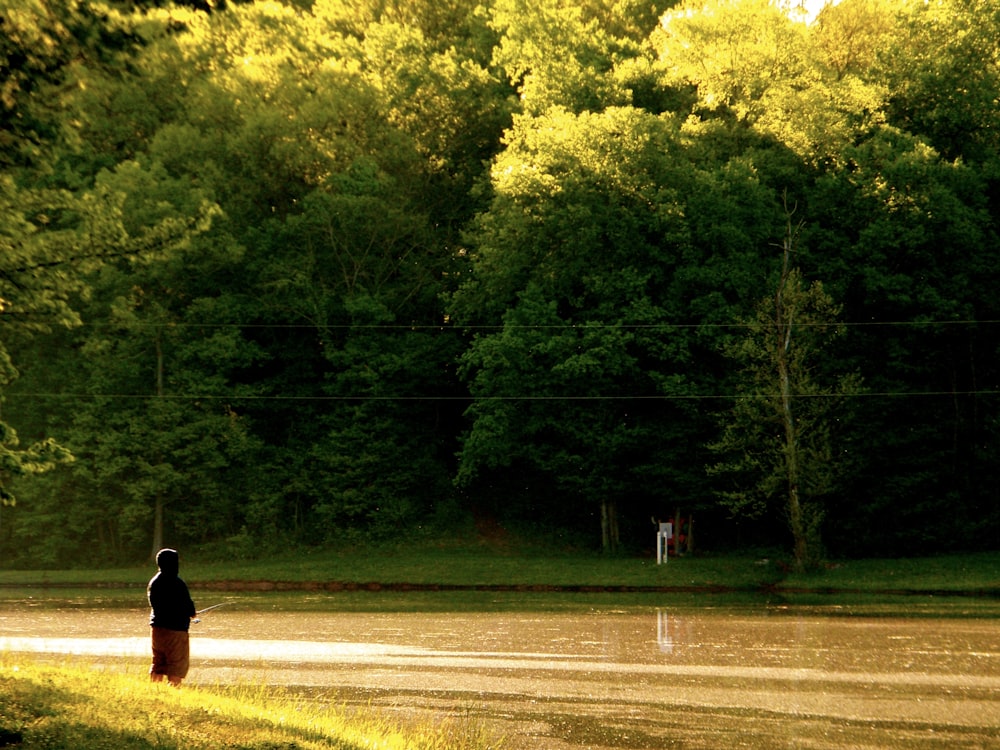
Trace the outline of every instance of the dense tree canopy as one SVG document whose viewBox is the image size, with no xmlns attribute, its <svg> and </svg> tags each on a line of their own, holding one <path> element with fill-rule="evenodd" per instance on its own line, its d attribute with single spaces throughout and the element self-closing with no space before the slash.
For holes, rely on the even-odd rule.
<svg viewBox="0 0 1000 750">
<path fill-rule="evenodd" d="M 0 0 L 0 496 L 0 556 L 11 565 L 136 560 L 165 542 L 235 557 L 278 547 L 373 540 L 397 531 L 445 533 L 475 516 L 555 531 L 608 551 L 643 552 L 655 541 L 649 519 L 695 514 L 700 545 L 785 545 L 803 565 L 816 557 L 995 547 L 1000 536 L 1000 309 L 996 294 L 1000 190 L 1000 11 L 986 0 L 842 0 L 810 18 L 774 0 L 535 0 L 258 0 L 251 2 L 72 0 Z"/>
</svg>

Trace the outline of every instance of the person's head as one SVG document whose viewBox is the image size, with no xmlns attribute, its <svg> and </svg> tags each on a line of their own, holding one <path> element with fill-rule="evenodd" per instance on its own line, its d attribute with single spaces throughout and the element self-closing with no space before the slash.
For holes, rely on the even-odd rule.
<svg viewBox="0 0 1000 750">
<path fill-rule="evenodd" d="M 167 548 L 161 550 L 157 553 L 156 560 L 157 566 L 161 572 L 170 575 L 177 575 L 179 568 L 179 553 L 175 550 Z"/>
</svg>

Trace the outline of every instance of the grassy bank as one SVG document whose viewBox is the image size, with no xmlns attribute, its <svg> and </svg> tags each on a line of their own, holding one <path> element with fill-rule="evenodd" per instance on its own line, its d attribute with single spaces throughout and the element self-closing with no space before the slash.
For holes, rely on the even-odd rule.
<svg viewBox="0 0 1000 750">
<path fill-rule="evenodd" d="M 397 750 L 486 750 L 500 746 L 499 738 L 488 736 L 478 724 L 445 720 L 422 724 L 402 724 L 370 710 L 353 713 L 322 699 L 309 699 L 259 686 L 179 690 L 149 683 L 143 674 L 118 674 L 72 666 L 55 667 L 11 662 L 0 654 L 0 740 L 22 748 L 73 748 L 77 750 L 276 750 L 280 749 Z"/>
<path fill-rule="evenodd" d="M 266 582 L 289 584 L 342 582 L 365 588 L 367 584 L 460 587 L 535 587 L 722 589 L 751 591 L 777 587 L 872 593 L 901 590 L 932 593 L 973 592 L 989 595 L 1000 595 L 1000 553 L 942 556 L 917 559 L 852 560 L 834 563 L 817 572 L 793 574 L 785 561 L 766 556 L 696 556 L 673 559 L 661 566 L 646 558 L 612 558 L 595 555 L 502 554 L 497 552 L 394 548 L 343 552 L 303 551 L 280 558 L 251 562 L 205 562 L 183 558 L 182 574 L 194 587 L 220 582 Z M 77 585 L 81 587 L 118 586 L 143 586 L 155 569 L 149 565 L 131 568 L 50 571 L 0 570 L 0 585 L 34 587 Z"/>
<path fill-rule="evenodd" d="M 659 566 L 649 559 L 575 555 L 521 555 L 424 549 L 365 553 L 311 553 L 249 563 L 214 563 L 184 560 L 181 569 L 199 608 L 226 601 L 242 609 L 277 611 L 431 612 L 436 611 L 585 611 L 609 606 L 732 607 L 738 608 L 783 605 L 831 608 L 839 605 L 842 613 L 879 615 L 973 617 L 1000 616 L 1000 553 L 944 556 L 924 559 L 843 561 L 811 574 L 792 574 L 783 560 L 760 556 L 698 556 L 679 558 Z M 147 566 L 109 570 L 0 571 L 0 607 L 142 608 L 145 602 L 144 587 L 155 568 Z"/>
<path fill-rule="evenodd" d="M 182 557 L 182 574 L 190 581 L 266 581 L 284 583 L 319 582 L 339 582 L 457 586 L 540 585 L 563 586 L 598 585 L 603 586 L 710 585 L 717 582 L 735 586 L 754 586 L 777 575 L 770 564 L 754 565 L 753 560 L 742 557 L 688 557 L 657 566 L 654 560 L 581 555 L 506 554 L 487 552 L 397 548 L 353 550 L 341 552 L 303 550 L 286 556 L 251 562 L 204 562 Z M 0 570 L 0 585 L 104 585 L 144 583 L 156 568 L 148 565 L 137 568 L 52 570 Z"/>
</svg>

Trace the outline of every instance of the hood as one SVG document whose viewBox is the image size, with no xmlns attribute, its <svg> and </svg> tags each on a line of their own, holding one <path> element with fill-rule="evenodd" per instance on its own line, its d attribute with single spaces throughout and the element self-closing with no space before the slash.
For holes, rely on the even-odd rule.
<svg viewBox="0 0 1000 750">
<path fill-rule="evenodd" d="M 177 575 L 179 570 L 179 555 L 177 551 L 172 549 L 161 549 L 156 556 L 156 562 L 161 573 L 168 575 Z"/>
</svg>

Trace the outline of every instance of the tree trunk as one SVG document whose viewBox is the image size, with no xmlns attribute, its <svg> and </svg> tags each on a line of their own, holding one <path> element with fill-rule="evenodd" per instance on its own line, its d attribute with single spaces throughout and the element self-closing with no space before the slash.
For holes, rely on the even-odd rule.
<svg viewBox="0 0 1000 750">
<path fill-rule="evenodd" d="M 155 499 L 154 514 L 153 541 L 152 546 L 151 559 L 155 561 L 156 556 L 159 550 L 163 548 L 163 511 L 164 507 L 162 496 L 158 493 Z"/>
<path fill-rule="evenodd" d="M 603 551 L 608 551 L 610 544 L 610 531 L 608 521 L 607 501 L 602 499 L 601 504 L 600 513 L 602 548 Z"/>
<path fill-rule="evenodd" d="M 602 549 L 606 552 L 617 552 L 620 539 L 618 524 L 616 503 L 602 498 L 601 506 Z"/>
<path fill-rule="evenodd" d="M 163 548 L 164 530 L 164 503 L 161 491 L 156 491 L 154 507 L 154 518 L 152 544 L 151 559 L 155 560 L 158 551 Z M 163 353 L 160 335 L 158 331 L 155 340 L 156 361 L 155 384 L 156 398 L 162 398 L 164 394 L 164 368 Z"/>
<path fill-rule="evenodd" d="M 675 515 L 673 521 L 673 534 L 674 550 L 675 556 L 679 557 L 682 553 L 680 544 L 681 530 L 681 513 L 680 508 L 675 508 Z"/>
<path fill-rule="evenodd" d="M 787 350 L 783 350 L 778 356 L 778 364 L 781 392 L 782 417 L 784 425 L 785 441 L 784 455 L 787 480 L 787 502 L 790 527 L 794 543 L 795 564 L 798 569 L 804 567 L 808 556 L 806 532 L 802 511 L 799 487 L 798 438 L 789 384 Z M 791 327 L 789 323 L 787 334 L 789 344 L 791 339 Z"/>
<path fill-rule="evenodd" d="M 775 300 L 776 354 L 776 366 L 779 384 L 781 416 L 785 435 L 784 458 L 787 483 L 787 506 L 790 528 L 793 537 L 795 565 L 798 570 L 804 569 L 809 554 L 806 528 L 803 517 L 799 488 L 800 484 L 799 473 L 798 436 L 792 401 L 790 366 L 789 360 L 791 352 L 795 309 L 786 305 L 785 291 L 792 274 L 791 256 L 794 250 L 794 234 L 789 213 L 786 234 L 783 243 L 783 260 L 782 271 Z"/>
</svg>

